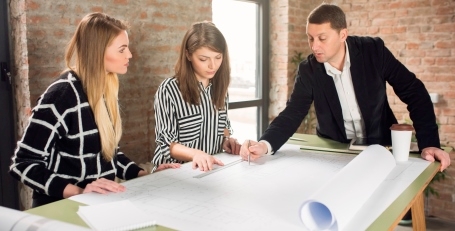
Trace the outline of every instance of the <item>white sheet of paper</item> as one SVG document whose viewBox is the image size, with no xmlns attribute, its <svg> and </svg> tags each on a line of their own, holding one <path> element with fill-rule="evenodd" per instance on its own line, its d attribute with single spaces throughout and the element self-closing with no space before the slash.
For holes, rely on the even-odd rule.
<svg viewBox="0 0 455 231">
<path fill-rule="evenodd" d="M 192 178 L 204 172 L 193 170 L 190 163 L 185 164 L 179 169 L 169 169 L 122 183 L 127 187 L 126 192 L 102 195 L 93 193 L 83 194 L 69 198 L 87 204 L 95 204 L 128 199 L 155 219 L 159 225 L 179 230 L 280 230 L 306 230 L 300 218 L 300 209 L 303 202 L 315 193 L 317 189 L 323 186 L 357 155 L 347 154 L 303 152 L 299 150 L 299 146 L 285 145 L 275 155 L 262 157 L 250 165 L 245 161 L 215 172 L 202 178 Z M 386 180 L 373 195 L 375 202 L 368 200 L 366 204 L 374 207 L 362 207 L 359 211 L 365 210 L 369 214 L 362 214 L 362 219 L 357 219 L 357 214 L 349 224 L 356 224 L 351 227 L 367 227 L 396 199 L 430 163 L 420 159 L 410 158 L 409 166 L 400 172 L 396 172 L 397 167 L 391 172 L 397 174 L 392 178 Z M 226 164 L 230 161 L 237 161 L 240 157 L 227 154 L 220 154 L 216 156 Z M 375 196 L 377 191 L 387 192 L 387 197 Z"/>
</svg>

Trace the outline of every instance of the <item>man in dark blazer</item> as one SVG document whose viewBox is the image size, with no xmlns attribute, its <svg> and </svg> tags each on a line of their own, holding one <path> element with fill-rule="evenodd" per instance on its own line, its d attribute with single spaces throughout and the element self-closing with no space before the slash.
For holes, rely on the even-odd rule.
<svg viewBox="0 0 455 231">
<path fill-rule="evenodd" d="M 429 161 L 439 160 L 441 164 L 441 171 L 450 166 L 450 159 L 448 154 L 440 148 L 438 129 L 431 99 L 423 83 L 391 54 L 380 38 L 348 36 L 347 25 L 344 12 L 337 6 L 323 3 L 312 11 L 307 20 L 307 33 L 309 45 L 313 53 L 300 63 L 293 91 L 284 110 L 274 119 L 258 142 L 251 141 L 245 141 L 241 148 L 240 154 L 244 160 L 250 158 L 254 160 L 265 154 L 271 154 L 278 150 L 295 132 L 308 112 L 313 102 L 318 122 L 317 134 L 322 137 L 346 143 L 356 138 L 365 138 L 369 144 L 391 145 L 391 139 L 390 127 L 397 121 L 388 103 L 386 89 L 386 83 L 390 84 L 396 94 L 407 106 L 416 134 L 419 149 L 423 158 Z M 409 211 L 400 224 L 410 223 L 412 218 Z"/>
<path fill-rule="evenodd" d="M 416 136 L 422 157 L 429 161 L 439 160 L 441 164 L 441 171 L 450 165 L 450 159 L 448 154 L 440 148 L 439 134 L 433 107 L 430 97 L 423 83 L 392 55 L 380 38 L 348 36 L 346 21 L 344 13 L 338 6 L 323 3 L 311 12 L 307 20 L 307 32 L 309 44 L 313 54 L 300 64 L 294 88 L 286 107 L 273 121 L 258 142 L 251 141 L 252 146 L 248 147 L 248 140 L 243 144 L 240 153 L 245 160 L 250 155 L 252 160 L 256 159 L 265 154 L 271 154 L 278 150 L 295 132 L 308 112 L 313 101 L 318 122 L 317 134 L 322 137 L 346 143 L 355 138 L 366 138 L 370 144 L 376 143 L 386 145 L 391 145 L 391 136 L 390 127 L 397 121 L 387 101 L 386 83 L 390 84 L 398 97 L 406 104 L 416 132 Z"/>
</svg>

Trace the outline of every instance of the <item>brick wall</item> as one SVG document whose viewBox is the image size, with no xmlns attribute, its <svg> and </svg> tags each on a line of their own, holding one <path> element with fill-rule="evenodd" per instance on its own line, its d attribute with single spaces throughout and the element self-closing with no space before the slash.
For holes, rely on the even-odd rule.
<svg viewBox="0 0 455 231">
<path fill-rule="evenodd" d="M 330 1 L 339 5 L 346 12 L 349 34 L 354 35 L 380 36 L 394 55 L 423 81 L 429 92 L 439 93 L 440 102 L 435 105 L 435 111 L 440 128 L 441 143 L 455 146 L 455 96 L 453 89 L 455 85 L 455 2 L 450 0 L 406 0 L 402 1 L 346 0 Z M 305 27 L 296 24 L 305 24 L 309 12 L 323 1 L 305 1 L 304 5 L 301 1 L 290 0 L 271 0 L 271 8 L 272 42 L 271 48 L 272 62 L 271 69 L 272 97 L 269 119 L 273 119 L 282 110 L 285 100 L 281 101 L 292 89 L 294 66 L 290 65 L 290 59 L 295 49 L 307 55 L 311 51 L 307 48 L 306 35 L 296 30 L 305 30 Z M 437 216 L 443 219 L 455 220 L 455 164 L 451 165 L 446 172 L 450 178 L 432 185 L 439 193 L 440 197 L 430 196 L 427 201 L 427 215 Z M 408 118 L 406 106 L 397 98 L 392 89 L 388 87 L 388 96 L 392 109 L 400 121 Z M 288 61 L 285 54 L 280 61 L 287 64 L 281 64 L 277 66 L 273 59 L 281 54 L 284 50 L 288 55 Z M 274 71 L 281 66 L 287 67 L 287 70 Z M 451 160 L 455 163 L 455 153 L 451 152 Z M 283 84 L 282 77 L 287 76 L 288 82 Z M 275 28 L 285 31 L 279 34 Z M 280 90 L 287 85 L 288 90 Z M 301 46 L 302 42 L 306 45 Z"/>
<path fill-rule="evenodd" d="M 320 4 L 320 1 L 315 0 L 307 1 L 293 0 L 289 0 L 289 26 L 288 24 L 289 32 L 289 42 L 288 47 L 289 53 L 289 57 L 292 57 L 296 55 L 300 51 L 305 59 L 311 52 L 307 42 L 306 29 L 306 20 L 307 16 L 313 8 Z M 295 72 L 290 71 L 288 74 L 288 78 L 290 79 L 288 86 L 293 88 L 294 80 L 295 76 Z M 287 67 L 291 70 L 298 68 L 294 63 L 290 62 Z M 289 91 L 288 97 L 293 92 Z"/>
<path fill-rule="evenodd" d="M 36 105 L 36 100 L 49 84 L 65 68 L 64 59 L 65 46 L 71 37 L 80 19 L 88 13 L 97 11 L 106 13 L 117 18 L 127 21 L 130 25 L 129 34 L 131 51 L 133 55 L 127 74 L 120 76 L 120 91 L 119 96 L 124 130 L 124 134 L 120 144 L 123 150 L 130 158 L 139 163 L 150 161 L 155 148 L 153 100 L 156 89 L 163 79 L 173 75 L 173 67 L 177 58 L 179 46 L 185 32 L 194 21 L 211 20 L 211 0 L 194 1 L 189 4 L 184 4 L 178 0 L 112 0 L 106 1 L 98 0 L 62 1 L 26 0 L 28 53 L 29 65 L 30 96 L 32 106 Z"/>
</svg>

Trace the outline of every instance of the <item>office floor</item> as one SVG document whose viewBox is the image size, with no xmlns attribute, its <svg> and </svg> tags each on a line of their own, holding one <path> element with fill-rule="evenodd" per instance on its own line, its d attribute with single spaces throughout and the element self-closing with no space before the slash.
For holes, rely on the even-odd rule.
<svg viewBox="0 0 455 231">
<path fill-rule="evenodd" d="M 426 231 L 451 231 L 455 230 L 455 222 L 452 222 L 432 217 L 427 217 L 426 220 L 426 227 L 427 227 Z M 398 225 L 394 230 L 395 231 L 412 231 L 412 225 L 408 226 L 402 226 Z"/>
</svg>

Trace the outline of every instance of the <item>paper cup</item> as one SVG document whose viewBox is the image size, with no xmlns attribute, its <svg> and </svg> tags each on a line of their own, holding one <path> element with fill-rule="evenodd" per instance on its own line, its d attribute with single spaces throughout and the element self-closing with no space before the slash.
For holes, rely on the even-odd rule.
<svg viewBox="0 0 455 231">
<path fill-rule="evenodd" d="M 401 162 L 406 161 L 408 160 L 409 156 L 411 141 L 412 134 L 413 130 L 413 126 L 408 124 L 394 124 L 389 128 L 391 129 L 392 143 L 392 152 L 394 157 L 397 162 Z"/>
</svg>

